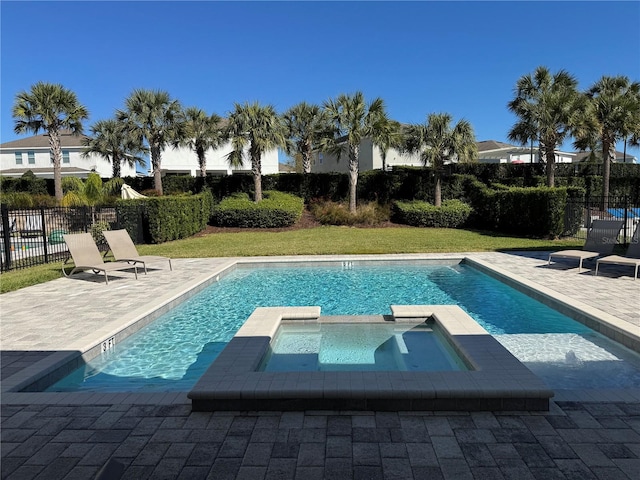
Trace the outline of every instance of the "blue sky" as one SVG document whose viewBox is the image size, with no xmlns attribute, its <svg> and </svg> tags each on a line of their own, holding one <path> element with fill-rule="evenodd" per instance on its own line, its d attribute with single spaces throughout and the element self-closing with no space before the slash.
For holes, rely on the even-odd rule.
<svg viewBox="0 0 640 480">
<path fill-rule="evenodd" d="M 516 119 L 506 107 L 518 78 L 543 64 L 554 72 L 564 68 L 578 79 L 580 89 L 586 89 L 603 75 L 624 75 L 640 81 L 640 2 L 542 2 L 484 2 L 480 1 L 416 2 L 200 2 L 116 1 L 106 2 L 4 1 L 0 2 L 1 36 L 1 143 L 22 137 L 14 134 L 11 110 L 16 94 L 38 81 L 60 83 L 74 92 L 91 113 L 85 129 L 99 119 L 111 118 L 134 88 L 164 89 L 186 106 L 196 106 L 223 116 L 233 109 L 234 103 L 258 101 L 282 112 L 301 101 L 320 103 L 341 93 L 363 92 L 367 101 L 381 96 L 391 117 L 405 123 L 423 122 L 430 112 L 446 112 L 471 121 L 478 140 L 507 141 L 507 132 Z M 630 152 L 640 158 L 638 148 Z"/>
</svg>

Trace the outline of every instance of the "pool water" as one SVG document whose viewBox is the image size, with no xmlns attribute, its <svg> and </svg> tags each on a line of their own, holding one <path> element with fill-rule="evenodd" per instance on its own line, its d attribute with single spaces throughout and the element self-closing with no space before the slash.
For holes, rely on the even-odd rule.
<svg viewBox="0 0 640 480">
<path fill-rule="evenodd" d="M 423 304 L 457 304 L 552 388 L 585 388 L 640 387 L 640 356 L 566 316 L 467 265 L 403 264 L 393 265 L 354 264 L 352 269 L 338 266 L 239 267 L 181 305 L 50 387 L 47 391 L 189 391 L 250 315 L 258 306 L 320 306 L 322 315 L 371 315 L 390 314 L 390 305 Z"/>
<path fill-rule="evenodd" d="M 332 323 L 328 324 L 321 323 L 313 325 L 282 324 L 272 341 L 270 349 L 258 370 L 283 372 L 292 371 L 442 371 L 467 370 L 461 358 L 459 358 L 438 329 L 424 324 L 402 328 L 396 325 L 363 323 L 343 324 Z"/>
</svg>

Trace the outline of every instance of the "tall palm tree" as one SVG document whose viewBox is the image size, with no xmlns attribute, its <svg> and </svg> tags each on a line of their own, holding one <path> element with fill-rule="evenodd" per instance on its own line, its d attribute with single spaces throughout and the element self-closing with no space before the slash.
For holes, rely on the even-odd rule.
<svg viewBox="0 0 640 480">
<path fill-rule="evenodd" d="M 182 134 L 182 109 L 178 101 L 172 99 L 166 91 L 137 89 L 132 92 L 125 102 L 125 111 L 117 111 L 117 119 L 126 124 L 129 129 L 138 131 L 146 141 L 149 147 L 154 178 L 154 187 L 158 194 L 162 195 L 161 153 L 164 147 L 175 144 Z"/>
<path fill-rule="evenodd" d="M 286 143 L 286 130 L 282 117 L 277 114 L 273 106 L 269 105 L 263 106 L 256 102 L 250 104 L 246 102 L 243 106 L 236 103 L 234 111 L 229 115 L 225 137 L 231 141 L 233 149 L 227 158 L 231 166 L 241 166 L 243 162 L 244 151 L 247 146 L 254 180 L 254 199 L 256 203 L 262 201 L 262 180 L 261 157 L 266 151 L 280 147 L 284 147 Z"/>
<path fill-rule="evenodd" d="M 184 110 L 183 138 L 177 143 L 187 147 L 196 153 L 200 170 L 200 177 L 206 177 L 207 166 L 206 165 L 206 153 L 209 148 L 217 148 L 226 140 L 224 136 L 224 130 L 221 123 L 223 119 L 214 113 L 208 116 L 202 109 L 195 107 L 189 107 Z"/>
<path fill-rule="evenodd" d="M 386 114 L 378 117 L 373 129 L 373 133 L 371 138 L 373 145 L 377 146 L 381 153 L 382 165 L 382 171 L 386 172 L 387 167 L 386 163 L 386 159 L 388 152 L 391 148 L 402 148 L 403 140 L 402 128 L 400 123 L 387 117 Z"/>
<path fill-rule="evenodd" d="M 138 165 L 145 166 L 145 160 L 142 156 L 147 153 L 147 149 L 143 145 L 142 137 L 137 130 L 129 130 L 123 123 L 113 119 L 97 121 L 91 128 L 91 136 L 84 139 L 82 144 L 86 147 L 82 155 L 87 157 L 91 154 L 96 154 L 109 161 L 112 165 L 112 178 L 121 178 L 121 166 L 125 163 L 132 167 Z"/>
<path fill-rule="evenodd" d="M 442 170 L 446 162 L 456 160 L 461 163 L 475 161 L 477 157 L 477 149 L 475 137 L 471 124 L 463 118 L 451 129 L 452 116 L 447 113 L 433 113 L 428 115 L 426 124 L 411 125 L 406 128 L 406 150 L 410 153 L 419 154 L 424 166 L 429 166 L 433 169 L 435 177 L 434 206 L 441 206 L 441 180 Z"/>
<path fill-rule="evenodd" d="M 363 93 L 359 91 L 352 95 L 340 94 L 335 100 L 331 99 L 324 103 L 324 108 L 334 128 L 334 136 L 323 141 L 323 148 L 327 148 L 330 152 L 336 154 L 339 159 L 346 148 L 348 152 L 349 164 L 349 209 L 351 213 L 356 213 L 356 197 L 359 168 L 359 154 L 360 144 L 363 138 L 368 136 L 372 138 L 376 136 L 376 127 L 380 124 L 379 120 L 386 115 L 384 101 L 380 98 L 376 98 L 368 106 L 365 102 Z"/>
<path fill-rule="evenodd" d="M 604 76 L 585 93 L 588 100 L 586 115 L 582 115 L 582 120 L 575 131 L 575 146 L 582 149 L 597 142 L 602 146 L 603 172 L 603 209 L 607 208 L 607 202 L 609 194 L 610 172 L 610 165 L 615 159 L 616 141 L 624 141 L 630 136 L 637 136 L 640 128 L 640 82 L 630 82 L 629 77 L 623 76 L 612 77 Z"/>
<path fill-rule="evenodd" d="M 290 109 L 282 115 L 286 125 L 288 142 L 286 148 L 287 153 L 295 157 L 296 153 L 300 155 L 302 159 L 302 167 L 303 173 L 307 174 L 311 172 L 311 158 L 313 150 L 319 147 L 321 139 L 331 134 L 327 116 L 325 111 L 318 105 L 302 102 L 290 108 Z"/>
<path fill-rule="evenodd" d="M 12 114 L 15 120 L 14 132 L 19 134 L 28 132 L 38 134 L 41 130 L 48 134 L 53 163 L 55 196 L 57 203 L 61 202 L 63 197 L 61 168 L 62 154 L 60 136 L 62 130 L 70 130 L 73 135 L 79 135 L 83 133 L 82 121 L 87 119 L 89 115 L 87 108 L 80 104 L 75 94 L 61 85 L 42 82 L 38 82 L 31 86 L 30 92 L 24 91 L 17 94 L 13 105 Z"/>
<path fill-rule="evenodd" d="M 545 66 L 540 66 L 531 74 L 523 76 L 517 80 L 514 99 L 508 103 L 508 108 L 520 118 L 509 132 L 509 138 L 519 142 L 523 145 L 533 137 L 532 131 L 536 131 L 542 154 L 546 162 L 547 186 L 554 187 L 555 158 L 555 151 L 563 142 L 569 134 L 579 115 L 581 104 L 581 96 L 577 90 L 577 80 L 563 69 L 553 75 Z"/>
</svg>

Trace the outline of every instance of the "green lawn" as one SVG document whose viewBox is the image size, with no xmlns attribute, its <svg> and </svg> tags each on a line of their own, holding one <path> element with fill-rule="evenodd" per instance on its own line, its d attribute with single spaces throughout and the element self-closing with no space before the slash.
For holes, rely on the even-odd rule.
<svg viewBox="0 0 640 480">
<path fill-rule="evenodd" d="M 261 232 L 217 233 L 154 245 L 139 245 L 139 253 L 161 255 L 176 258 L 294 255 L 345 254 L 433 253 L 514 250 L 555 250 L 568 247 L 582 247 L 583 240 L 551 240 L 520 238 L 487 232 L 453 229 L 409 228 L 358 228 L 329 226 L 278 232 Z M 0 276 L 0 294 L 61 277 L 61 262 L 5 273 Z"/>
</svg>

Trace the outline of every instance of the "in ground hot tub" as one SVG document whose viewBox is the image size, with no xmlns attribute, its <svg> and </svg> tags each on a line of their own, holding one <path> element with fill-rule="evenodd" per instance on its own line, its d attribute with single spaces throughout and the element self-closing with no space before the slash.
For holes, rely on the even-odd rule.
<svg viewBox="0 0 640 480">
<path fill-rule="evenodd" d="M 282 321 L 258 370 L 272 372 L 303 371 L 455 371 L 468 370 L 467 366 L 449 342 L 442 330 L 435 322 L 417 321 L 413 322 L 373 321 L 354 322 L 354 317 L 320 317 L 317 321 Z"/>
<path fill-rule="evenodd" d="M 393 411 L 432 410 L 548 410 L 553 392 L 536 376 L 459 307 L 450 305 L 419 306 L 391 306 L 393 316 L 321 317 L 319 307 L 267 307 L 257 308 L 189 393 L 194 411 L 238 410 L 308 410 L 312 409 Z M 347 325 L 371 324 L 408 331 L 419 325 L 441 331 L 444 342 L 465 369 L 412 370 L 375 368 L 363 369 L 356 366 L 370 362 L 378 348 L 366 348 L 366 354 L 353 355 L 343 369 L 322 370 L 288 367 L 268 371 L 269 360 L 279 328 L 284 323 L 297 322 L 297 326 L 311 325 L 310 329 L 320 329 L 323 324 L 340 323 Z M 351 344 L 356 350 L 358 341 L 344 337 L 340 348 L 330 349 L 331 355 L 348 350 Z M 426 343 L 417 347 L 423 355 L 436 355 Z M 373 344 L 383 339 L 381 335 Z M 334 358 L 333 365 L 340 365 Z"/>
</svg>

